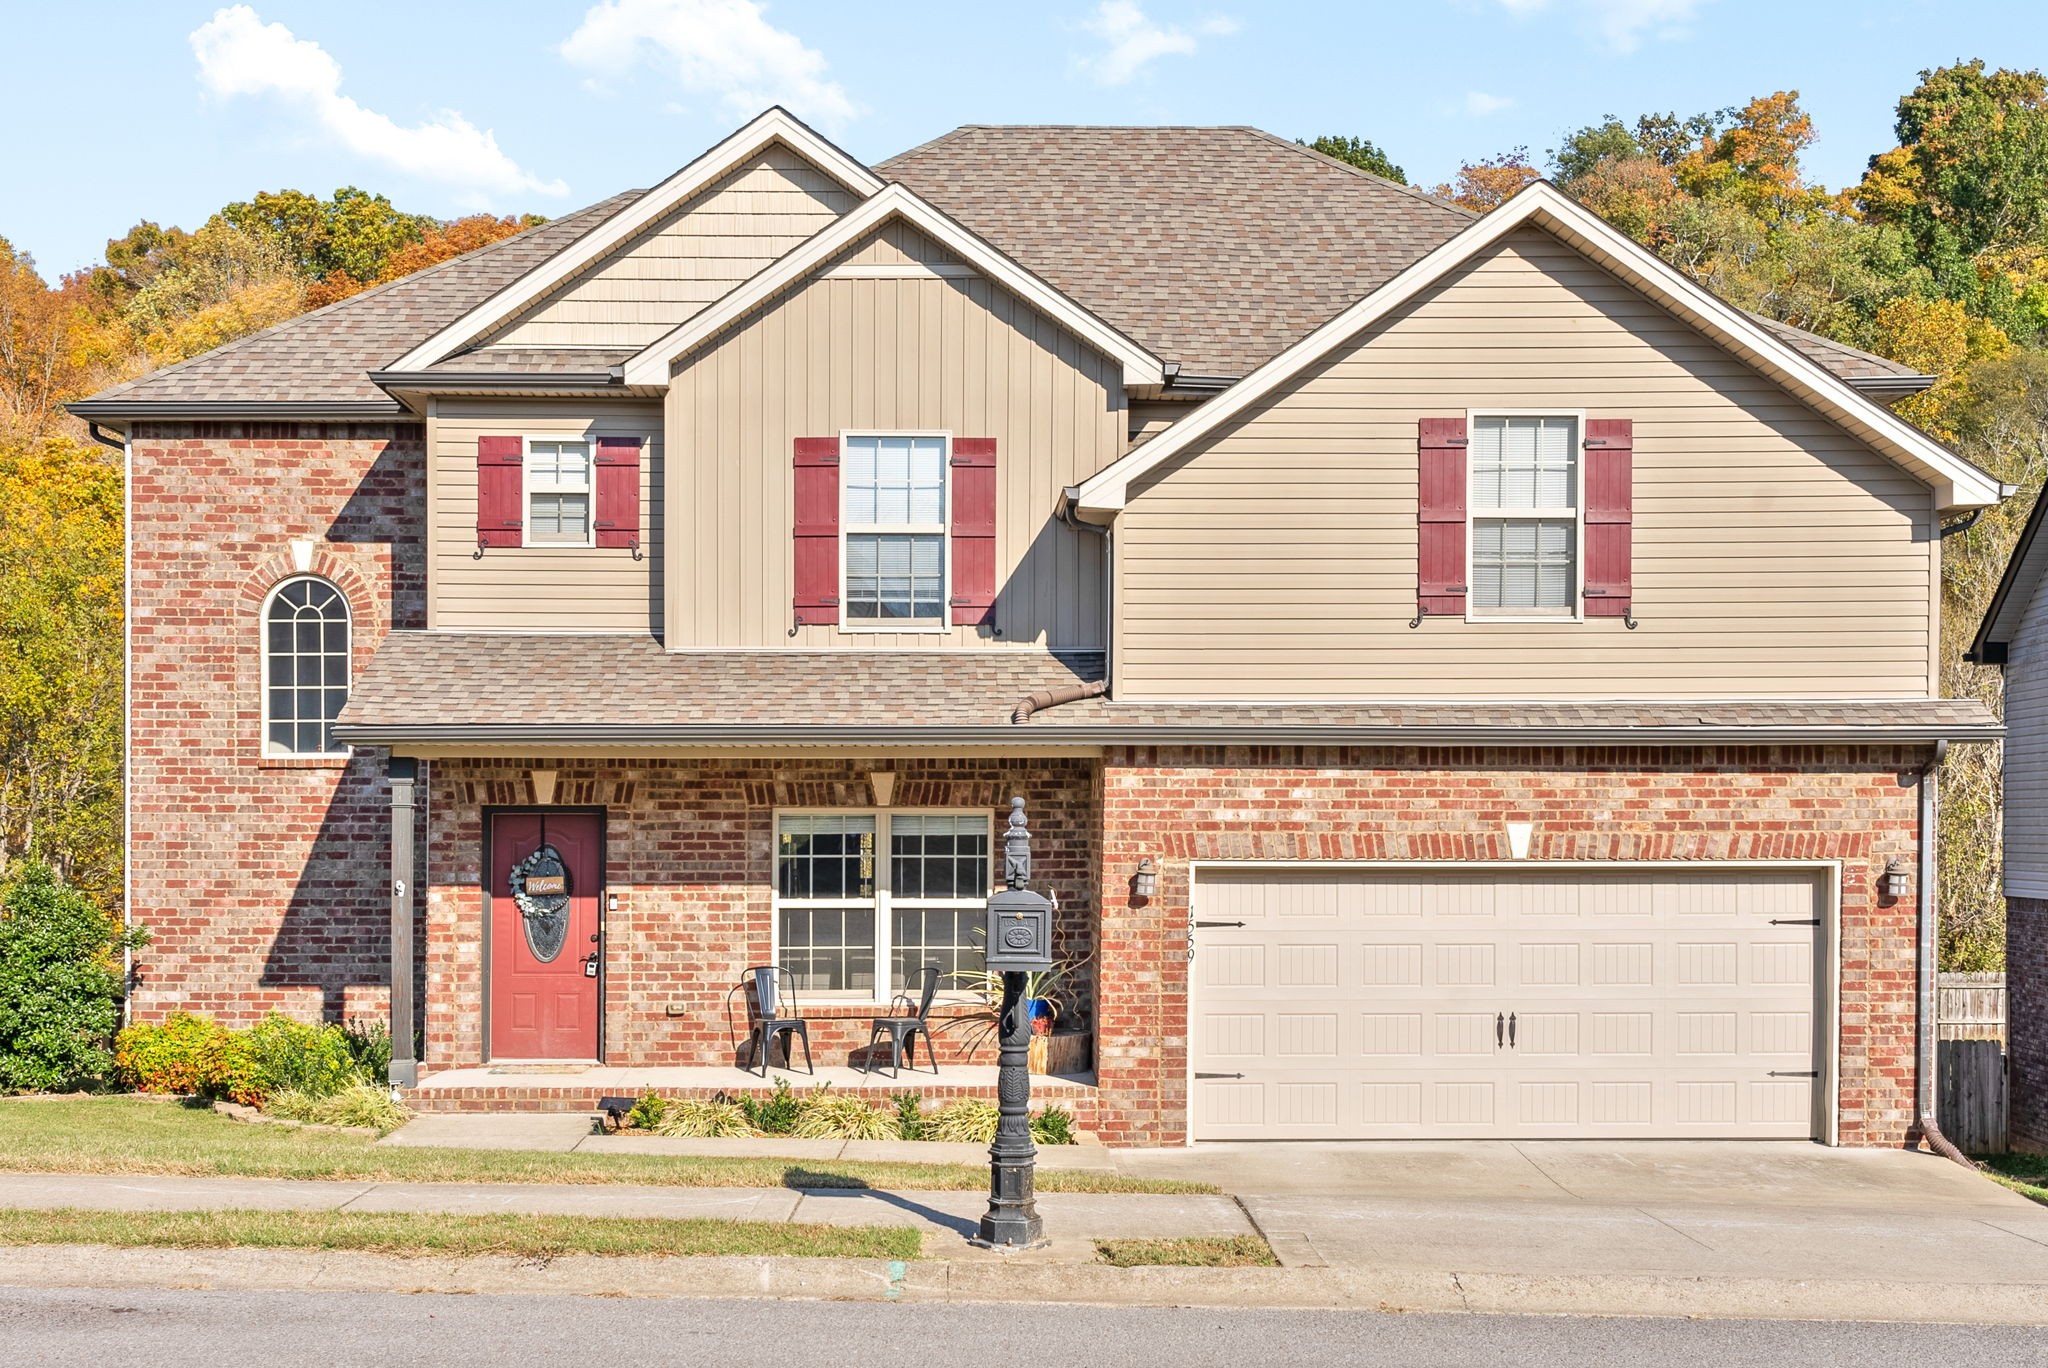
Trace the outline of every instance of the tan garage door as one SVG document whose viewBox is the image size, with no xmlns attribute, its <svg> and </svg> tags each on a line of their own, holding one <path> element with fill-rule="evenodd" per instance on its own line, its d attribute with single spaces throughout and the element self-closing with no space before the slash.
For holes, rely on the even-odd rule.
<svg viewBox="0 0 2048 1368">
<path fill-rule="evenodd" d="M 1807 1137 L 1820 1134 L 1822 882 L 1815 872 L 1716 868 L 1622 872 L 1488 870 L 1421 874 L 1306 867 L 1200 871 L 1196 880 L 1192 1011 L 1193 1127 L 1196 1139 L 1531 1137 Z"/>
</svg>

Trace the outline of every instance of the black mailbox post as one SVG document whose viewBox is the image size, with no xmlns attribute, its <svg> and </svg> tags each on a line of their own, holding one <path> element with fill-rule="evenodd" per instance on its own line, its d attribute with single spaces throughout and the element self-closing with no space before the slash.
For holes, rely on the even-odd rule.
<svg viewBox="0 0 2048 1368">
<path fill-rule="evenodd" d="M 989 1206 L 980 1223 L 974 1243 L 993 1248 L 1024 1248 L 1044 1243 L 1043 1227 L 1034 1200 L 1035 1147 L 1030 1133 L 1028 1059 L 1031 1023 L 1025 997 L 1028 974 L 1051 970 L 1052 903 L 1027 887 L 1030 873 L 1029 838 L 1022 797 L 1013 797 L 1005 845 L 1005 889 L 990 897 L 987 914 L 986 957 L 989 971 L 1002 974 L 1003 988 L 999 1020 L 998 1124 L 991 1150 L 991 1189 Z"/>
</svg>

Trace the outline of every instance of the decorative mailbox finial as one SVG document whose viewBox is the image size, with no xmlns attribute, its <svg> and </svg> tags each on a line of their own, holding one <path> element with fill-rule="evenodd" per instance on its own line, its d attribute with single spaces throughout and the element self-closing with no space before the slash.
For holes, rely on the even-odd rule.
<svg viewBox="0 0 2048 1368">
<path fill-rule="evenodd" d="M 1020 795 L 1012 798 L 1005 844 L 1005 880 L 1010 889 L 1024 889 L 1030 880 L 1030 837 L 1024 809 L 1024 800 Z"/>
</svg>

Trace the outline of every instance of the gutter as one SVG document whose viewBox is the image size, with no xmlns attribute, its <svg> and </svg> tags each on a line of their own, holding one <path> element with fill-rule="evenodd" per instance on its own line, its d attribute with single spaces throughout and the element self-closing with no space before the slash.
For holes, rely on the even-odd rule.
<svg viewBox="0 0 2048 1368">
<path fill-rule="evenodd" d="M 1976 1166 L 1943 1135 L 1936 1116 L 1935 1081 L 1937 1046 L 1937 944 L 1938 924 L 1937 893 L 1938 860 L 1936 856 L 1938 771 L 1946 756 L 1948 742 L 1936 741 L 1931 759 L 1920 773 L 1919 798 L 1917 908 L 1918 991 L 1916 1026 L 1916 1130 L 1932 1151 L 1975 1172 Z"/>
<path fill-rule="evenodd" d="M 617 367 L 606 371 L 529 373 L 500 371 L 461 372 L 449 371 L 408 372 L 373 371 L 367 377 L 381 387 L 420 390 L 444 389 L 454 387 L 469 389 L 608 389 L 623 387 L 623 376 Z"/>
<path fill-rule="evenodd" d="M 66 406 L 69 413 L 89 422 L 100 421 L 234 419 L 254 421 L 285 420 L 354 422 L 369 420 L 413 421 L 413 414 L 393 400 L 348 401 L 172 401 L 128 402 L 84 400 Z"/>
</svg>

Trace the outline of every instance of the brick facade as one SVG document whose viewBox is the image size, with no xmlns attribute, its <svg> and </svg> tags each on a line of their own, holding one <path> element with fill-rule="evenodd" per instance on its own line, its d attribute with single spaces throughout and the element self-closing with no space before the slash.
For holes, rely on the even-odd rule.
<svg viewBox="0 0 2048 1368">
<path fill-rule="evenodd" d="M 362 670 L 389 629 L 424 624 L 423 438 L 415 424 L 190 423 L 139 425 L 131 442 L 129 847 L 130 910 L 153 940 L 141 954 L 133 1010 L 144 1021 L 186 1009 L 245 1024 L 274 1009 L 312 1020 L 381 1015 L 388 1002 L 387 820 L 383 754 L 363 751 L 347 759 L 265 759 L 261 749 L 260 616 L 270 590 L 302 569 L 335 582 L 350 600 L 354 667 Z"/>
<path fill-rule="evenodd" d="M 2007 987 L 2008 1131 L 2012 1147 L 2029 1152 L 2048 1153 L 2048 900 L 2007 897 L 2005 974 Z"/>
</svg>

